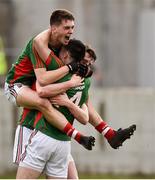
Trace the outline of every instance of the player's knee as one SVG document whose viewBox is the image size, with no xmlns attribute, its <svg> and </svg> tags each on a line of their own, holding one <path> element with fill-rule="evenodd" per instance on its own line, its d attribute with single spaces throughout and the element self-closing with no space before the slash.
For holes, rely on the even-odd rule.
<svg viewBox="0 0 155 180">
<path fill-rule="evenodd" d="M 51 107 L 51 105 L 48 99 L 42 98 L 38 98 L 37 103 L 37 108 L 41 111 L 42 111 L 49 108 L 50 105 Z"/>
</svg>

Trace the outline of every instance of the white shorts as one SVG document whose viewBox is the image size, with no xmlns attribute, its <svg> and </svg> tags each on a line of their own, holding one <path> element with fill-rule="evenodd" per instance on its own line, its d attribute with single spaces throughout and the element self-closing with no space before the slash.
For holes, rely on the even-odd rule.
<svg viewBox="0 0 155 180">
<path fill-rule="evenodd" d="M 21 84 L 23 83 L 19 83 L 9 84 L 5 82 L 4 91 L 5 95 L 10 102 L 16 105 L 17 105 L 16 100 L 16 98 L 19 92 L 23 87 L 27 87 L 28 86 Z"/>
<path fill-rule="evenodd" d="M 18 125 L 16 129 L 14 142 L 13 155 L 13 163 L 19 164 L 20 160 L 21 160 L 21 156 L 25 151 L 25 149 L 27 146 L 31 135 L 34 130 L 32 130 L 23 126 L 19 125 Z"/>
<path fill-rule="evenodd" d="M 73 156 L 72 158 L 71 152 L 68 157 L 69 157 L 69 162 L 74 161 Z"/>
<path fill-rule="evenodd" d="M 46 175 L 51 176 L 57 178 L 67 178 L 68 169 L 68 165 L 70 152 L 70 141 L 60 141 L 46 135 L 39 131 L 32 131 L 31 138 L 29 139 L 29 143 L 27 147 L 26 146 L 26 150 L 22 155 L 21 159 L 19 166 L 24 167 L 26 167 L 42 172 L 44 171 Z"/>
</svg>

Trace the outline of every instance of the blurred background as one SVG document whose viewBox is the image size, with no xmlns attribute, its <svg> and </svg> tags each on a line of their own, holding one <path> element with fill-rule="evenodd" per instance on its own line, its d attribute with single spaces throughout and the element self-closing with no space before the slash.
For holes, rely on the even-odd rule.
<svg viewBox="0 0 155 180">
<path fill-rule="evenodd" d="M 52 12 L 56 9 L 68 9 L 75 15 L 75 32 L 73 36 L 92 46 L 96 50 L 97 58 L 90 94 L 91 99 L 96 109 L 107 123 L 115 129 L 124 128 L 134 123 L 137 125 L 137 130 L 132 138 L 124 143 L 123 147 L 118 150 L 113 150 L 105 140 L 90 126 L 84 127 L 76 123 L 76 128 L 89 135 L 94 135 L 97 139 L 96 146 L 92 152 L 88 152 L 75 142 L 72 143 L 72 153 L 78 169 L 80 173 L 94 175 L 101 174 L 101 178 L 103 178 L 102 174 L 108 174 L 119 175 L 120 178 L 125 175 L 140 174 L 147 175 L 151 175 L 155 174 L 155 147 L 154 143 L 155 131 L 155 0 L 32 0 L 0 0 L 0 101 L 0 174 L 4 174 L 5 172 L 17 169 L 12 163 L 12 152 L 15 129 L 19 114 L 18 108 L 11 105 L 6 99 L 3 94 L 3 86 L 5 77 L 7 72 L 25 46 L 29 39 L 49 27 L 49 19 Z"/>
</svg>

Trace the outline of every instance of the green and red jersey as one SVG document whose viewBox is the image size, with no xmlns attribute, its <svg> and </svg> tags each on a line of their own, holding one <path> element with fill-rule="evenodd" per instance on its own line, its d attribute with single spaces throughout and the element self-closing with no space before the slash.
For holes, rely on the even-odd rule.
<svg viewBox="0 0 155 180">
<path fill-rule="evenodd" d="M 21 119 L 20 124 L 29 128 L 33 127 L 37 129 L 45 134 L 54 138 L 58 140 L 61 140 L 66 141 L 70 140 L 70 137 L 69 137 L 64 133 L 59 130 L 49 123 L 48 122 L 44 117 L 42 113 L 36 110 L 33 110 L 25 109 L 23 112 Z M 74 88 L 70 89 L 66 92 L 69 98 L 80 107 L 87 101 L 88 97 L 88 90 L 90 86 L 90 79 L 88 78 L 87 77 L 84 81 L 84 85 Z M 65 107 L 60 107 L 56 109 L 61 112 L 71 124 L 73 124 L 74 118 L 74 117 L 69 110 Z M 70 79 L 72 75 L 70 73 L 56 83 L 66 81 Z"/>
<path fill-rule="evenodd" d="M 25 107 L 21 116 L 19 124 L 20 123 L 22 125 L 27 126 L 25 127 L 31 128 L 35 127 L 35 124 L 43 117 L 42 113 L 39 112 L 39 111 L 26 108 Z M 45 63 L 47 71 L 48 70 L 55 70 L 63 66 L 64 64 L 54 53 L 52 50 L 48 57 Z M 31 87 L 33 90 L 37 90 L 35 88 L 35 82 L 34 81 Z M 36 56 L 36 54 L 33 55 Z M 41 58 L 40 61 L 42 61 Z M 32 49 L 32 44 L 31 47 Z M 29 120 L 31 119 L 32 121 Z M 39 59 L 38 60 L 39 62 Z"/>
<path fill-rule="evenodd" d="M 8 73 L 6 78 L 6 82 L 9 84 L 17 83 L 21 83 L 25 85 L 31 86 L 32 84 L 36 79 L 34 71 L 35 68 L 40 68 L 45 67 L 45 65 L 42 60 L 41 62 L 39 56 L 36 51 L 33 47 L 32 45 L 33 43 L 33 39 L 31 39 L 28 43 L 25 48 L 21 54 L 18 58 L 16 62 L 12 66 Z"/>
<path fill-rule="evenodd" d="M 47 135 L 59 140 L 63 140 L 66 141 L 70 140 L 70 137 L 69 137 L 64 133 L 59 130 L 47 122 L 42 113 L 36 110 L 34 110 L 24 109 L 23 113 L 20 120 L 20 124 L 29 128 L 34 127 L 42 132 Z M 68 90 L 67 93 L 68 97 L 75 103 L 80 106 L 82 106 L 83 103 L 85 103 L 88 97 L 88 90 L 90 86 L 90 82 L 89 78 L 88 78 L 84 80 L 84 85 L 74 88 Z M 46 61 L 46 69 L 49 70 L 54 70 L 64 65 L 62 61 L 56 56 L 52 53 L 52 55 L 51 53 Z M 62 113 L 63 113 L 66 118 L 72 125 L 74 118 L 74 117 L 66 107 L 61 107 L 57 109 Z M 72 74 L 68 74 L 62 78 L 55 83 L 59 83 L 67 81 L 71 79 Z"/>
</svg>

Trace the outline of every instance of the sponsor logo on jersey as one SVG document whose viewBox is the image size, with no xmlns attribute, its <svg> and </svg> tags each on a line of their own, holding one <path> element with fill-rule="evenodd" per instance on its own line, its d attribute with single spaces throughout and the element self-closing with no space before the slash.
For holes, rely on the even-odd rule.
<svg viewBox="0 0 155 180">
<path fill-rule="evenodd" d="M 74 88 L 71 89 L 78 90 L 83 90 L 85 87 L 85 85 L 80 85 L 82 86 L 78 86 Z"/>
</svg>

